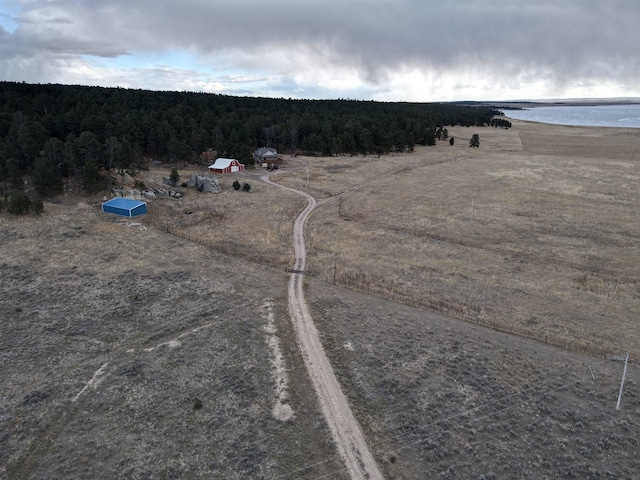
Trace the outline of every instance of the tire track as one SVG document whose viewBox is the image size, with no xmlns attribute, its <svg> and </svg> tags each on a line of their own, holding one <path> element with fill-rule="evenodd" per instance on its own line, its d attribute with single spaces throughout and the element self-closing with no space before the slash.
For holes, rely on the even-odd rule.
<svg viewBox="0 0 640 480">
<path fill-rule="evenodd" d="M 306 367 L 318 396 L 320 405 L 339 452 L 352 479 L 363 479 L 380 480 L 384 479 L 367 444 L 361 429 L 338 382 L 328 358 L 324 351 L 316 328 L 305 300 L 303 286 L 303 276 L 306 263 L 306 250 L 304 240 L 304 226 L 308 217 L 318 204 L 312 196 L 304 192 L 271 182 L 266 175 L 259 178 L 266 183 L 286 189 L 307 198 L 308 204 L 294 221 L 293 232 L 293 240 L 295 259 L 289 283 L 288 291 L 290 312 Z"/>
</svg>

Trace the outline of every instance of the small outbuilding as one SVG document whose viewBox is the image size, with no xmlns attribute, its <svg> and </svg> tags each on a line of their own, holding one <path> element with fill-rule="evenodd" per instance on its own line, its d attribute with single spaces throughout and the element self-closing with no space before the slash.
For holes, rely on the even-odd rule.
<svg viewBox="0 0 640 480">
<path fill-rule="evenodd" d="M 132 217 L 147 214 L 147 206 L 146 202 L 137 200 L 129 199 L 121 197 L 117 197 L 102 204 L 102 212 L 110 213 L 127 217 Z"/>
<path fill-rule="evenodd" d="M 214 163 L 208 167 L 209 171 L 217 173 L 231 173 L 241 171 L 245 169 L 245 165 L 240 163 L 236 159 L 224 158 L 218 158 Z"/>
</svg>

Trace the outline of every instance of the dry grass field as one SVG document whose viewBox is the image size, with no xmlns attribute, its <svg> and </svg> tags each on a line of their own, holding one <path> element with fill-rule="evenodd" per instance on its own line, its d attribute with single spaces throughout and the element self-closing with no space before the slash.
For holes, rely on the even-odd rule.
<svg viewBox="0 0 640 480">
<path fill-rule="evenodd" d="M 404 155 L 290 159 L 274 179 L 325 200 L 307 223 L 307 298 L 330 360 L 387 478 L 554 479 L 637 479 L 640 468 L 640 396 L 637 361 L 640 356 L 638 223 L 640 131 L 557 127 L 516 122 L 511 130 L 450 128 L 456 145 L 445 142 Z M 305 201 L 289 192 L 262 184 L 251 170 L 239 179 L 253 181 L 254 193 L 235 192 L 231 176 L 220 177 L 223 194 L 204 194 L 180 187 L 186 197 L 150 200 L 148 215 L 127 221 L 99 212 L 100 199 L 63 198 L 47 205 L 41 218 L 0 217 L 0 478 L 239 478 L 292 479 L 346 478 L 317 405 L 287 316 L 287 269 L 292 266 L 291 226 Z M 614 410 L 623 366 L 607 357 L 628 351 L 633 355 L 620 411 Z M 142 178 L 148 186 L 160 186 L 169 169 L 155 166 Z M 480 149 L 467 147 L 472 133 L 480 134 Z M 200 167 L 179 171 L 183 179 Z"/>
<path fill-rule="evenodd" d="M 315 212 L 308 226 L 308 273 L 324 280 L 483 325 L 579 351 L 604 356 L 629 351 L 640 359 L 640 323 L 633 320 L 640 315 L 640 222 L 636 221 L 640 198 L 640 133 L 635 129 L 602 129 L 553 126 L 515 121 L 512 129 L 453 127 L 449 133 L 458 141 L 452 146 L 446 141 L 402 155 L 287 159 L 288 171 L 275 175 L 278 182 L 307 191 L 326 203 Z M 224 194 L 208 197 L 190 195 L 180 203 L 167 199 L 152 206 L 156 226 L 243 258 L 285 269 L 291 265 L 291 220 L 304 204 L 301 198 L 287 191 L 273 189 L 254 179 L 255 193 L 234 192 L 230 185 L 236 177 L 222 176 Z M 482 146 L 476 150 L 468 147 L 468 139 L 478 130 Z M 260 173 L 249 171 L 241 179 Z"/>
<path fill-rule="evenodd" d="M 285 273 L 220 254 L 211 249 L 152 228 L 145 219 L 124 219 L 100 212 L 97 204 L 49 205 L 41 218 L 0 217 L 0 386 L 0 479 L 216 478 L 276 478 L 307 462 L 324 462 L 335 453 L 288 323 Z M 319 476 L 336 466 L 322 463 L 312 471 Z"/>
<path fill-rule="evenodd" d="M 637 480 L 640 469 L 640 385 L 637 365 L 629 369 L 620 411 L 615 409 L 623 366 L 620 362 L 598 359 L 449 318 L 311 279 L 308 297 L 314 319 L 323 335 L 323 344 L 386 478 L 390 480 L 455 479 L 492 480 L 533 479 L 616 479 Z M 320 478 L 312 475 L 301 478 Z"/>
<path fill-rule="evenodd" d="M 457 141 L 453 147 L 444 141 L 434 148 L 419 148 L 414 154 L 391 157 L 310 159 L 312 173 L 307 191 L 329 200 L 312 218 L 308 228 L 310 269 L 318 278 L 459 318 L 575 350 L 603 356 L 631 351 L 636 359 L 640 354 L 640 255 L 638 209 L 640 205 L 640 132 L 636 130 L 590 129 L 516 123 L 514 129 L 480 129 L 481 148 L 469 149 L 468 140 L 475 131 L 464 127 L 449 129 Z M 281 180 L 290 186 L 306 186 L 303 174 Z M 338 195 L 367 180 L 373 180 L 344 195 Z"/>
</svg>

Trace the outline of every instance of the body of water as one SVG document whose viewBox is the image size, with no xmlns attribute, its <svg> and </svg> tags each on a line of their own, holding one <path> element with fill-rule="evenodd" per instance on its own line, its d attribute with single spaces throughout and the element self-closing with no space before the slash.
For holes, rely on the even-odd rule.
<svg viewBox="0 0 640 480">
<path fill-rule="evenodd" d="M 523 110 L 504 110 L 504 114 L 509 118 L 551 124 L 581 126 L 621 127 L 630 128 L 640 128 L 640 105 L 627 105 L 577 106 L 550 106 L 536 107 Z"/>
</svg>

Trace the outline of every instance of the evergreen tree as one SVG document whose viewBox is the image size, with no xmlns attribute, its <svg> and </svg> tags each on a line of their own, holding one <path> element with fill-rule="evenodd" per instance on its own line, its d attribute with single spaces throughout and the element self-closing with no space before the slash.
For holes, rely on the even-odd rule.
<svg viewBox="0 0 640 480">
<path fill-rule="evenodd" d="M 430 146 L 434 146 L 436 143 L 436 139 L 435 128 L 433 127 L 429 127 L 426 132 L 425 141 L 426 145 Z"/>
<path fill-rule="evenodd" d="M 4 185 L 5 189 L 7 188 L 8 171 L 7 164 L 7 159 L 8 159 L 6 154 L 7 153 L 2 150 L 0 150 L 0 178 Z"/>
<path fill-rule="evenodd" d="M 32 203 L 32 208 L 34 213 L 39 216 L 44 210 L 44 205 L 42 200 L 40 199 L 35 199 Z"/>
<path fill-rule="evenodd" d="M 74 134 L 69 134 L 65 139 L 63 150 L 63 155 L 64 163 L 72 169 L 74 175 L 78 175 L 81 166 L 77 152 L 76 138 Z"/>
<path fill-rule="evenodd" d="M 81 167 L 92 161 L 98 164 L 101 162 L 102 145 L 101 145 L 93 132 L 84 131 L 79 135 L 78 139 L 73 142 L 74 151 L 77 156 L 77 163 L 79 167 Z"/>
<path fill-rule="evenodd" d="M 91 160 L 84 165 L 82 169 L 82 180 L 83 188 L 90 194 L 92 194 L 99 190 L 102 182 L 102 177 L 100 173 L 100 169 L 96 160 Z"/>
<path fill-rule="evenodd" d="M 175 162 L 190 161 L 197 153 L 212 147 L 224 156 L 241 156 L 267 143 L 279 151 L 306 150 L 313 154 L 333 155 L 411 150 L 414 144 L 435 145 L 436 132 L 441 139 L 446 139 L 445 125 L 490 125 L 505 127 L 511 126 L 495 108 L 446 104 L 386 103 L 339 100 L 297 100 L 238 97 L 180 92 L 160 92 L 60 85 L 36 85 L 0 81 L 0 151 L 0 182 L 10 187 L 10 182 L 20 188 L 24 176 L 32 174 L 40 157 L 46 157 L 62 177 L 72 173 L 80 177 L 86 176 L 84 166 L 93 161 L 98 168 L 114 169 L 135 174 L 146 167 L 144 156 L 151 155 Z"/>
<path fill-rule="evenodd" d="M 179 173 L 176 167 L 174 166 L 171 170 L 169 179 L 172 185 L 178 185 L 180 178 Z"/>
<path fill-rule="evenodd" d="M 22 188 L 22 180 L 23 178 L 19 160 L 15 156 L 11 156 L 6 159 L 6 169 L 8 178 L 11 184 L 15 188 Z"/>
<path fill-rule="evenodd" d="M 63 183 L 61 177 L 52 161 L 46 157 L 41 157 L 36 161 L 32 175 L 32 181 L 37 192 L 44 196 L 50 196 L 62 190 Z"/>
<path fill-rule="evenodd" d="M 7 206 L 7 212 L 14 215 L 22 215 L 27 214 L 29 210 L 31 205 L 31 201 L 28 196 L 21 192 L 12 194 L 9 200 Z"/>
<path fill-rule="evenodd" d="M 414 150 L 415 144 L 414 137 L 412 132 L 408 132 L 407 135 L 406 140 L 407 138 L 407 148 L 409 152 L 413 152 Z"/>
</svg>

